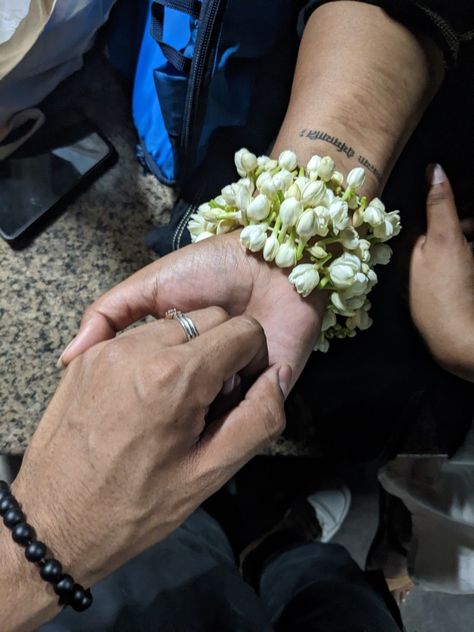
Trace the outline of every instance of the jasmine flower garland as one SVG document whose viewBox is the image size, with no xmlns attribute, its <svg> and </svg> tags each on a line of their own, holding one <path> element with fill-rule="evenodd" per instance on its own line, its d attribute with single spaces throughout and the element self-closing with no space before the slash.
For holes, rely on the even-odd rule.
<svg viewBox="0 0 474 632">
<path fill-rule="evenodd" d="M 385 242 L 399 234 L 401 229 L 399 211 L 386 212 L 384 204 L 377 198 L 370 201 L 358 194 L 365 181 L 365 170 L 361 167 L 354 168 L 345 176 L 336 170 L 332 157 L 313 155 L 305 167 L 298 167 L 296 154 L 288 150 L 282 152 L 277 160 L 264 156 L 256 156 L 244 148 L 235 153 L 235 163 L 240 179 L 224 187 L 220 195 L 199 207 L 197 212 L 191 216 L 188 227 L 193 242 L 241 228 L 240 241 L 250 252 L 262 252 L 265 261 L 274 263 L 281 268 L 292 268 L 287 279 L 304 298 L 316 289 L 328 291 L 330 295 L 322 325 L 321 335 L 315 350 L 327 351 L 331 338 L 354 337 L 357 329 L 364 330 L 371 326 L 369 293 L 377 282 L 374 266 L 380 264 L 385 265 L 390 261 L 392 250 Z"/>
</svg>

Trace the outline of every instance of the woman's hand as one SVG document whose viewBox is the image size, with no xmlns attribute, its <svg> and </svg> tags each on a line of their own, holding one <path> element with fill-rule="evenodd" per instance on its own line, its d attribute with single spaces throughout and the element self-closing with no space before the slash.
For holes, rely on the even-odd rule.
<svg viewBox="0 0 474 632">
<path fill-rule="evenodd" d="M 147 266 L 105 294 L 89 307 L 83 318 L 78 335 L 62 355 L 61 361 L 65 366 L 75 357 L 96 343 L 113 337 L 119 331 L 148 314 L 159 316 L 172 307 L 187 311 L 217 304 L 233 315 L 246 314 L 258 320 L 264 328 L 268 344 L 270 363 L 289 364 L 292 369 L 294 382 L 301 372 L 319 335 L 325 303 L 324 293 L 316 292 L 308 299 L 302 299 L 288 281 L 287 272 L 268 264 L 259 257 L 247 254 L 240 245 L 239 234 L 237 232 L 208 239 L 171 254 Z"/>
<path fill-rule="evenodd" d="M 432 171 L 432 180 L 427 202 L 427 233 L 418 240 L 412 255 L 410 281 L 410 300 L 412 316 L 416 325 L 437 362 L 448 370 L 470 381 L 474 381 L 474 261 L 471 249 L 463 233 L 459 220 L 452 190 L 446 175 L 440 166 L 436 165 Z"/>
<path fill-rule="evenodd" d="M 262 327 L 248 315 L 230 319 L 221 308 L 211 308 L 190 314 L 201 334 L 187 344 L 179 322 L 163 320 L 137 328 L 111 341 L 94 346 L 71 363 L 32 440 L 12 489 L 27 517 L 41 539 L 75 579 L 87 587 L 174 530 L 201 502 L 215 491 L 268 442 L 282 431 L 284 424 L 283 402 L 292 376 L 289 367 L 268 367 L 267 347 Z M 4 623 L 13 621 L 11 629 L 20 630 L 23 624 L 54 605 L 58 600 L 3 530 L 0 534 L 3 554 L 2 563 L 0 618 Z M 206 425 L 206 413 L 227 379 L 239 372 L 257 379 L 242 402 L 222 418 Z"/>
</svg>

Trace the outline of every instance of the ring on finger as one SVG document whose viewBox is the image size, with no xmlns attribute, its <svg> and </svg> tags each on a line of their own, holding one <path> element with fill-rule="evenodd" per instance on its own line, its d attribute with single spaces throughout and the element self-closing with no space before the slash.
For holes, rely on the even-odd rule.
<svg viewBox="0 0 474 632">
<path fill-rule="evenodd" d="M 199 335 L 199 332 L 194 322 L 188 315 L 183 313 L 175 308 L 172 308 L 165 313 L 165 319 L 169 320 L 173 319 L 177 321 L 181 326 L 185 334 L 186 338 L 186 342 L 188 342 Z"/>
</svg>

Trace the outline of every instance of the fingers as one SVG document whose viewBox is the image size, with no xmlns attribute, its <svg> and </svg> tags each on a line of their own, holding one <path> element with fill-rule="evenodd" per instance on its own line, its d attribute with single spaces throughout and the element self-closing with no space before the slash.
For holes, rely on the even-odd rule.
<svg viewBox="0 0 474 632">
<path fill-rule="evenodd" d="M 155 347 L 164 346 L 169 347 L 182 344 L 187 342 L 185 331 L 179 321 L 175 319 L 160 319 L 143 326 L 136 328 L 124 333 L 122 337 L 132 337 L 141 335 L 145 332 L 153 335 Z M 222 308 L 217 306 L 194 311 L 186 312 L 186 314 L 193 322 L 200 334 L 204 334 L 225 322 L 230 318 L 226 311 Z"/>
<path fill-rule="evenodd" d="M 281 433 L 285 427 L 284 398 L 289 390 L 291 379 L 291 370 L 288 365 L 273 366 L 266 370 L 257 380 L 241 403 L 223 419 L 210 426 L 205 432 L 199 446 L 199 466 L 210 478 L 214 489 L 218 488 L 248 461 Z"/>
<path fill-rule="evenodd" d="M 436 164 L 429 167 L 428 172 L 430 179 L 430 187 L 427 199 L 427 227 L 426 242 L 420 242 L 419 246 L 424 243 L 445 244 L 448 239 L 463 237 L 452 189 L 446 174 L 440 165 Z"/>
<path fill-rule="evenodd" d="M 188 357 L 188 361 L 192 367 L 191 372 L 201 377 L 200 391 L 210 404 L 220 391 L 225 381 L 237 373 L 255 375 L 267 368 L 268 364 L 268 352 L 265 334 L 260 324 L 249 316 L 245 315 L 233 318 L 213 329 L 190 341 L 183 350 Z"/>
<path fill-rule="evenodd" d="M 157 299 L 156 282 L 161 262 L 159 261 L 146 266 L 107 292 L 92 304 L 86 311 L 82 319 L 79 332 L 63 352 L 58 362 L 58 366 L 65 367 L 76 357 L 95 344 L 113 338 L 118 331 L 122 330 L 147 315 L 159 316 L 159 307 Z"/>
</svg>

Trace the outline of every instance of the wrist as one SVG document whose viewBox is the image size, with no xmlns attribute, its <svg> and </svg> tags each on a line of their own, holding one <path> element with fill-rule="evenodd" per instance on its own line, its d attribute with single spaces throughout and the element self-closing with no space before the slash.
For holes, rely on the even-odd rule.
<svg viewBox="0 0 474 632">
<path fill-rule="evenodd" d="M 40 578 L 38 570 L 33 564 L 26 559 L 23 547 L 13 541 L 11 533 L 1 521 L 0 526 L 0 554 L 2 561 L 2 572 L 0 578 L 0 593 L 3 597 L 0 601 L 0 618 L 2 622 L 2 629 L 6 632 L 21 632 L 36 629 L 38 625 L 47 621 L 59 612 L 58 599 L 53 590 Z"/>
</svg>

